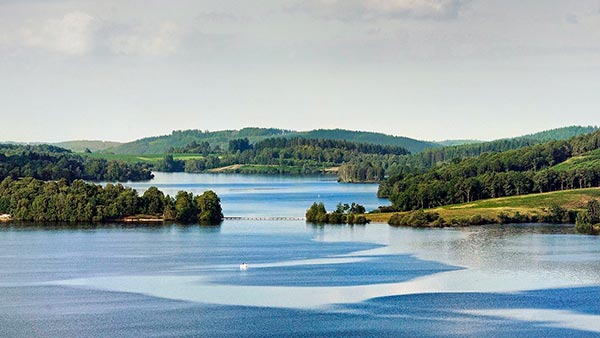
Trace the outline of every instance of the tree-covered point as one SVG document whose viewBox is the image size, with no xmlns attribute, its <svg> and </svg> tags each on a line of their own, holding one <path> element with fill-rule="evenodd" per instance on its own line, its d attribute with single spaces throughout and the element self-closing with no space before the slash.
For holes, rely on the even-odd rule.
<svg viewBox="0 0 600 338">
<path fill-rule="evenodd" d="M 339 203 L 335 211 L 328 213 L 323 203 L 314 202 L 306 212 L 305 216 L 307 222 L 319 224 L 365 224 L 370 223 L 363 214 L 366 211 L 363 205 L 352 203 L 351 205 Z"/>
<path fill-rule="evenodd" d="M 476 158 L 456 160 L 448 164 L 432 168 L 422 173 L 402 173 L 389 178 L 380 186 L 379 196 L 389 196 L 396 210 L 410 210 L 431 208 L 451 204 L 465 203 L 481 199 L 528 194 L 535 192 L 546 192 L 578 188 L 596 187 L 600 185 L 600 167 L 577 167 L 573 169 L 564 168 L 556 171 L 553 167 L 573 157 L 600 148 L 600 130 L 591 134 L 584 135 L 564 141 L 554 141 L 500 153 L 486 153 Z"/>
<path fill-rule="evenodd" d="M 10 214 L 12 220 L 19 221 L 54 222 L 102 222 L 120 220 L 129 216 L 144 215 L 187 223 L 194 222 L 213 224 L 219 223 L 223 218 L 219 197 L 213 191 L 208 191 L 199 196 L 184 192 L 179 192 L 174 198 L 163 193 L 155 187 L 151 187 L 141 196 L 134 190 L 118 184 L 97 185 L 80 180 L 69 182 L 63 179 L 56 181 L 43 181 L 32 178 L 14 179 L 9 177 L 0 182 L 0 214 Z"/>
<path fill-rule="evenodd" d="M 95 181 L 134 181 L 149 180 L 154 177 L 147 165 L 141 163 L 131 164 L 121 161 L 93 158 L 77 155 L 66 149 L 48 145 L 0 145 L 0 180 L 9 177 L 16 178 L 31 177 L 43 180 L 54 180 L 65 179 L 69 181 L 80 179 Z"/>
</svg>

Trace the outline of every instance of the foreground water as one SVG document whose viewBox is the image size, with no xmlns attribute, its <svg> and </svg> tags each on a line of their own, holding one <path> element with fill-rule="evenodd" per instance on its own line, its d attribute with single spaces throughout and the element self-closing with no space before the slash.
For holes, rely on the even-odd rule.
<svg viewBox="0 0 600 338">
<path fill-rule="evenodd" d="M 496 226 L 456 229 L 420 229 L 394 228 L 381 224 L 362 226 L 311 226 L 299 221 L 226 221 L 219 227 L 209 227 L 166 225 L 147 228 L 114 226 L 95 228 L 84 225 L 78 229 L 8 227 L 0 229 L 0 337 L 147 337 L 151 336 L 236 337 L 590 337 L 600 336 L 600 243 L 596 237 L 574 235 L 570 227 L 514 226 Z M 202 182 L 180 184 L 199 189 L 210 187 L 220 192 L 225 210 L 234 211 L 238 200 L 253 201 L 247 210 L 272 210 L 282 211 L 291 216 L 301 215 L 307 206 L 293 203 L 286 209 L 286 195 L 320 195 L 330 205 L 339 197 L 352 196 L 351 202 L 374 203 L 373 186 L 345 185 L 313 178 L 287 180 L 283 178 L 269 186 L 269 179 L 230 177 L 234 180 L 255 180 L 257 190 L 245 181 L 245 192 L 206 181 L 227 179 L 220 177 L 179 176 L 179 180 L 195 179 Z M 249 262 L 248 271 L 239 271 L 239 262 Z M 281 195 L 271 203 L 272 194 Z"/>
</svg>

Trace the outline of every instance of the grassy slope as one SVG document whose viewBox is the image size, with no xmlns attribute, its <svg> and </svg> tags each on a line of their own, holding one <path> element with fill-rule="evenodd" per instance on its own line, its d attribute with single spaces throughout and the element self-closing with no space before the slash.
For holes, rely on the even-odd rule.
<svg viewBox="0 0 600 338">
<path fill-rule="evenodd" d="M 559 171 L 563 171 L 581 169 L 595 168 L 600 167 L 600 148 L 582 155 L 573 157 L 564 162 L 552 167 L 553 170 Z"/>
<path fill-rule="evenodd" d="M 121 145 L 123 143 L 108 141 L 84 140 L 77 140 L 73 141 L 69 141 L 61 142 L 53 144 L 54 145 L 63 148 L 71 150 L 74 152 L 83 152 L 86 148 L 94 152 L 101 151 Z"/>
<path fill-rule="evenodd" d="M 517 211 L 522 214 L 531 215 L 545 215 L 546 209 L 553 205 L 558 205 L 566 209 L 582 209 L 588 201 L 593 198 L 600 198 L 600 188 L 590 188 L 588 189 L 578 189 L 538 194 L 534 194 L 483 200 L 464 204 L 444 206 L 437 208 L 424 210 L 428 212 L 437 212 L 446 220 L 454 218 L 468 218 L 475 215 L 486 216 L 490 218 L 496 218 L 500 212 L 506 212 L 511 214 Z M 366 214 L 367 218 L 373 222 L 387 222 L 394 213 L 382 213 L 378 214 Z"/>
</svg>

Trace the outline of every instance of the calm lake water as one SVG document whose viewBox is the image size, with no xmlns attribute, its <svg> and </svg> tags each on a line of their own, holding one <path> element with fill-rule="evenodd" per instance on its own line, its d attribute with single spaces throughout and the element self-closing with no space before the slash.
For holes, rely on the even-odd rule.
<svg viewBox="0 0 600 338">
<path fill-rule="evenodd" d="M 126 227 L 114 225 L 97 228 L 84 225 L 77 229 L 0 227 L 0 337 L 431 337 L 600 337 L 600 240 L 596 237 L 575 235 L 570 227 L 529 225 L 476 227 L 457 229 L 423 229 L 393 228 L 380 223 L 363 226 L 312 226 L 300 221 L 227 221 L 218 227 L 180 226 Z M 141 191 L 153 184 L 168 192 L 215 190 L 221 197 L 226 216 L 301 216 L 312 201 L 321 200 L 331 209 L 339 202 L 359 202 L 372 209 L 386 201 L 375 198 L 376 186 L 340 184 L 320 177 L 286 178 L 228 175 L 159 174 L 154 182 L 130 184 Z M 249 262 L 248 271 L 239 271 L 240 262 Z"/>
</svg>

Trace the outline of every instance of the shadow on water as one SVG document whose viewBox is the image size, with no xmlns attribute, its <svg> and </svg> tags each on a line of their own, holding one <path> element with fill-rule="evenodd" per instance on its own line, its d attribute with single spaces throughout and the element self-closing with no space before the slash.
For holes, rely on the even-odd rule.
<svg viewBox="0 0 600 338">
<path fill-rule="evenodd" d="M 182 231 L 186 231 L 194 229 L 199 229 L 203 232 L 214 233 L 220 232 L 222 223 L 218 224 L 200 223 L 187 224 L 168 221 L 164 222 L 104 222 L 100 223 L 86 222 L 47 222 L 43 223 L 35 222 L 17 222 L 13 221 L 8 223 L 0 224 L 0 231 L 71 231 L 94 230 L 118 230 L 137 229 L 150 231 L 155 230 L 159 231 L 176 229 Z"/>
</svg>

